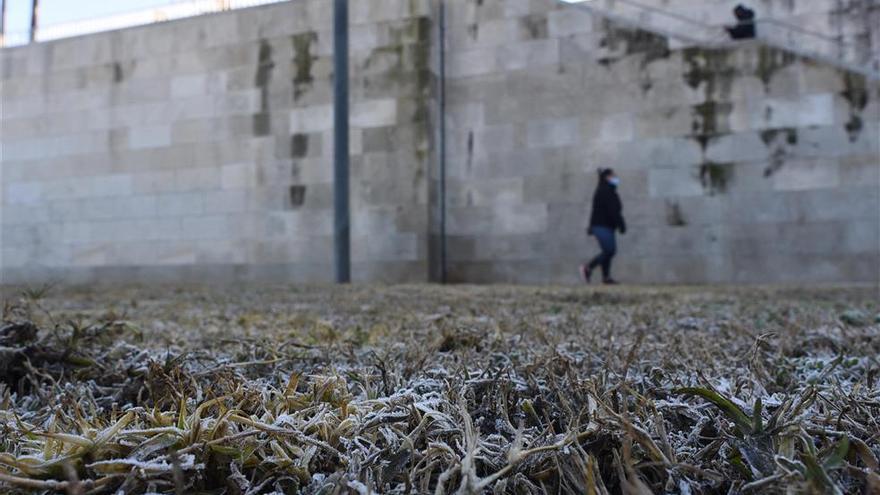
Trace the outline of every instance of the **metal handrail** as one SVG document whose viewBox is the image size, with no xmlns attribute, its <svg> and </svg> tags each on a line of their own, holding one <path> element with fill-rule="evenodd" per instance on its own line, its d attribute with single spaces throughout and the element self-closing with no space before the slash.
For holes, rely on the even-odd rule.
<svg viewBox="0 0 880 495">
<path fill-rule="evenodd" d="M 677 13 L 631 0 L 591 0 L 587 1 L 567 0 L 556 0 L 567 5 L 583 9 L 620 23 L 652 31 L 683 42 L 714 47 L 730 45 L 730 40 L 723 35 L 725 26 L 706 23 Z M 880 61 L 877 54 L 868 52 L 868 60 L 844 60 L 843 56 L 849 49 L 860 46 L 851 41 L 806 29 L 778 19 L 754 19 L 757 33 L 756 40 L 809 58 L 820 60 L 864 75 L 872 79 L 880 79 Z M 614 11 L 616 5 L 623 5 L 645 13 L 697 27 L 705 33 L 717 33 L 702 37 L 653 25 L 640 15 L 631 18 Z M 830 44 L 834 53 L 822 53 L 799 46 L 794 42 L 793 37 Z M 773 26 L 785 32 L 788 43 L 777 41 L 766 35 L 767 29 L 761 29 L 760 25 Z"/>
<path fill-rule="evenodd" d="M 661 8 L 643 4 L 642 3 L 629 0 L 605 0 L 606 3 L 619 3 L 629 5 L 648 12 L 659 14 L 666 17 L 672 18 L 691 24 L 705 28 L 710 28 L 714 27 L 713 25 L 670 11 Z"/>
<path fill-rule="evenodd" d="M 38 27 L 35 34 L 35 41 L 47 41 L 125 28 L 145 25 L 201 15 L 269 4 L 285 2 L 291 0 L 186 0 L 147 9 L 109 15 L 90 19 L 57 24 L 43 27 Z M 25 32 L 11 32 L 4 35 L 0 40 L 0 47 L 9 47 L 23 45 L 29 43 L 29 34 Z"/>
</svg>

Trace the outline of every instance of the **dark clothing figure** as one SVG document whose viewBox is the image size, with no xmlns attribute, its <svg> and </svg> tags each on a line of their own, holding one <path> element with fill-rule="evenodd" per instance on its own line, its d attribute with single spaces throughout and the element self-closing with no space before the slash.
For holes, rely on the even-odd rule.
<svg viewBox="0 0 880 495">
<path fill-rule="evenodd" d="M 587 265 L 581 267 L 582 276 L 588 283 L 593 269 L 600 265 L 602 272 L 604 283 L 615 283 L 611 276 L 611 262 L 616 253 L 616 246 L 615 231 L 626 232 L 626 224 L 622 214 L 622 203 L 617 192 L 617 187 L 609 179 L 613 177 L 613 172 L 609 169 L 600 172 L 600 180 L 593 198 L 593 202 L 588 234 L 595 236 L 600 246 L 601 253 L 590 261 Z M 616 178 L 612 179 L 616 182 Z"/>
<path fill-rule="evenodd" d="M 732 39 L 738 40 L 743 39 L 751 39 L 756 37 L 755 21 L 755 12 L 751 9 L 741 4 L 734 9 L 734 15 L 737 21 L 736 25 L 725 27 Z"/>
<path fill-rule="evenodd" d="M 624 219 L 622 215 L 622 204 L 615 186 L 608 182 L 607 179 L 601 179 L 594 194 L 590 222 L 588 227 L 602 226 L 625 233 L 626 227 Z"/>
</svg>

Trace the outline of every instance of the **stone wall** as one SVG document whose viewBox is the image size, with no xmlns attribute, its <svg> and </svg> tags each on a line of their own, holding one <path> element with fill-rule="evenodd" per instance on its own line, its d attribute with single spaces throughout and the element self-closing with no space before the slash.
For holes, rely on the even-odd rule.
<svg viewBox="0 0 880 495">
<path fill-rule="evenodd" d="M 630 232 L 620 239 L 616 276 L 628 282 L 878 282 L 880 273 L 880 88 L 860 77 L 750 42 L 722 49 L 680 48 L 651 33 L 623 28 L 552 0 L 459 0 L 447 2 L 447 113 L 441 116 L 436 105 L 436 2 L 425 0 L 351 0 L 353 275 L 357 281 L 422 281 L 438 278 L 438 125 L 446 119 L 449 279 L 458 282 L 577 283 L 577 265 L 597 250 L 584 231 L 598 166 L 618 169 Z M 332 279 L 332 8 L 326 0 L 299 1 L 2 50 L 2 135 L 0 267 L 4 282 L 38 281 L 262 280 L 323 283 Z"/>
<path fill-rule="evenodd" d="M 332 3 L 322 0 L 293 2 L 2 50 L 2 267 L 5 281 L 57 278 L 74 281 L 97 278 L 131 280 L 251 277 L 282 280 L 325 281 L 332 279 Z M 356 280 L 424 280 L 427 272 L 427 168 L 430 127 L 427 112 L 431 96 L 429 4 L 419 0 L 360 0 L 351 2 L 352 175 L 351 182 L 353 269 Z"/>
<path fill-rule="evenodd" d="M 796 37 L 795 41 L 804 48 L 826 52 L 834 46 L 830 40 L 840 40 L 845 47 L 847 59 L 853 61 L 866 61 L 873 58 L 875 65 L 880 57 L 880 29 L 874 28 L 880 25 L 880 0 L 703 0 L 696 2 L 689 0 L 637 0 L 640 4 L 658 8 L 714 26 L 728 25 L 733 22 L 732 10 L 736 5 L 743 4 L 755 10 L 759 24 L 758 29 L 771 38 L 779 39 L 788 33 L 768 21 L 780 21 L 788 25 L 826 37 L 827 41 L 815 36 L 798 32 L 790 33 Z M 672 21 L 672 27 L 680 28 L 682 24 Z"/>
<path fill-rule="evenodd" d="M 577 282 L 577 265 L 597 251 L 595 241 L 583 235 L 598 167 L 614 167 L 622 178 L 621 191 L 631 232 L 620 238 L 617 272 L 620 279 L 657 282 L 736 282 L 877 281 L 880 274 L 880 158 L 878 150 L 878 88 L 861 78 L 749 42 L 716 51 L 697 48 L 670 49 L 665 39 L 647 33 L 618 27 L 572 7 L 562 7 L 553 2 L 483 0 L 452 4 L 450 31 L 449 194 L 451 277 L 457 281 Z"/>
</svg>

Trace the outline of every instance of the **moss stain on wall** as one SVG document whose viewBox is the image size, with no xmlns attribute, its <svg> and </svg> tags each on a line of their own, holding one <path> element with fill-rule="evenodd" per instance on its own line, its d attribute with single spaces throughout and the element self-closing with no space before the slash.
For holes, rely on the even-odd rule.
<svg viewBox="0 0 880 495">
<path fill-rule="evenodd" d="M 840 94 L 848 102 L 850 109 L 850 119 L 843 125 L 851 142 L 857 141 L 864 127 L 863 120 L 861 115 L 868 103 L 869 99 L 869 93 L 867 85 L 867 81 L 864 75 L 847 72 L 843 75 L 844 90 Z"/>
<path fill-rule="evenodd" d="M 260 91 L 260 112 L 252 116 L 252 133 L 256 136 L 265 136 L 271 133 L 271 118 L 269 108 L 269 84 L 274 66 L 272 58 L 272 48 L 268 41 L 264 39 L 260 40 L 257 69 L 255 76 L 255 85 Z"/>
<path fill-rule="evenodd" d="M 373 49 L 363 62 L 363 68 L 369 73 L 370 67 L 380 66 L 384 69 L 378 72 L 374 71 L 363 79 L 368 98 L 374 88 L 386 93 L 392 87 L 398 102 L 398 126 L 409 126 L 413 131 L 415 147 L 412 153 L 414 161 L 420 165 L 413 171 L 414 191 L 418 190 L 418 184 L 423 180 L 429 155 L 430 139 L 430 116 L 429 101 L 432 89 L 432 74 L 430 70 L 430 55 L 432 26 L 430 18 L 422 16 L 408 19 L 392 25 L 389 30 L 389 40 L 387 44 Z M 393 133 L 404 132 L 396 127 L 387 131 Z"/>
<path fill-rule="evenodd" d="M 708 161 L 700 165 L 699 177 L 704 189 L 711 195 L 720 194 L 726 192 L 728 185 L 732 178 L 732 172 L 733 164 L 729 163 L 719 163 Z"/>
<path fill-rule="evenodd" d="M 797 129 L 792 127 L 786 127 L 784 128 L 768 129 L 761 132 L 761 139 L 770 150 L 770 161 L 764 172 L 764 177 L 769 178 L 784 166 L 786 159 L 789 154 L 789 147 L 797 145 L 799 140 Z"/>
<path fill-rule="evenodd" d="M 638 55 L 642 57 L 640 64 L 640 72 L 638 76 L 641 80 L 640 85 L 644 93 L 648 93 L 655 84 L 647 67 L 652 63 L 658 60 L 668 59 L 672 54 L 666 37 L 643 30 L 619 27 L 607 20 L 603 20 L 602 27 L 604 35 L 599 42 L 599 46 L 613 52 L 620 52 L 599 59 L 598 63 L 604 67 L 609 68 L 620 59 L 629 56 Z"/>
<path fill-rule="evenodd" d="M 687 224 L 680 206 L 677 201 L 666 201 L 666 219 L 667 225 L 674 227 L 679 227 L 686 226 Z"/>
<path fill-rule="evenodd" d="M 317 33 L 313 32 L 309 32 L 291 36 L 291 40 L 293 47 L 294 57 L 293 61 L 294 75 L 292 82 L 294 102 L 298 101 L 304 93 L 312 87 L 314 80 L 312 72 L 312 67 L 315 57 L 311 53 L 312 44 L 317 41 Z"/>
<path fill-rule="evenodd" d="M 793 64 L 799 57 L 789 52 L 765 45 L 761 45 L 756 48 L 758 51 L 758 60 L 755 74 L 764 84 L 766 89 L 768 88 L 775 74 L 780 70 Z"/>
</svg>

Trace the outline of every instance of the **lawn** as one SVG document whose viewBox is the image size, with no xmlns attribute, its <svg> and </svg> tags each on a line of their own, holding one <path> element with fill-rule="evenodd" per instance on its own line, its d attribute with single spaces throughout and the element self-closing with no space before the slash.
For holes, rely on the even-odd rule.
<svg viewBox="0 0 880 495">
<path fill-rule="evenodd" d="M 288 287 L 243 286 L 203 287 L 4 289 L 0 338 L 0 492 L 260 494 L 264 493 L 880 493 L 880 299 L 877 288 L 685 288 L 643 287 L 575 288 L 420 285 L 416 286 Z"/>
</svg>

